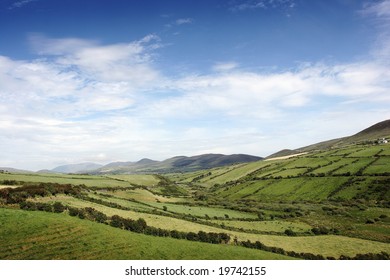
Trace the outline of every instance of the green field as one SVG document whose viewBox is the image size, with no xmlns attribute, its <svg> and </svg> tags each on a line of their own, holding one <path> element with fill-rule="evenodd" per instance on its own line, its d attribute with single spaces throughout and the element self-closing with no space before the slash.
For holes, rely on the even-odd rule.
<svg viewBox="0 0 390 280">
<path fill-rule="evenodd" d="M 150 187 L 156 186 L 160 181 L 156 176 L 152 175 L 136 174 L 129 175 L 125 174 L 127 175 L 107 175 L 104 177 L 111 179 L 128 182 L 132 184 L 142 185 Z"/>
<path fill-rule="evenodd" d="M 112 259 L 118 260 L 133 259 L 173 260 L 206 259 L 237 259 L 241 260 L 248 259 L 290 259 L 289 257 L 262 251 L 227 245 L 215 245 L 168 238 L 154 237 L 133 233 L 88 221 L 70 217 L 63 214 L 46 213 L 4 209 L 0 208 L 0 235 L 2 239 L 2 246 L 0 246 L 0 259 L 103 259 L 107 260 Z"/>
<path fill-rule="evenodd" d="M 0 259 L 111 259 L 214 259 L 218 258 L 235 259 L 279 259 L 287 256 L 268 252 L 244 248 L 245 242 L 259 242 L 274 252 L 308 254 L 338 258 L 343 255 L 353 257 L 359 254 L 378 254 L 382 252 L 390 253 L 390 145 L 352 145 L 343 148 L 312 152 L 292 158 L 246 163 L 186 173 L 163 174 L 105 175 L 85 175 L 0 173 L 0 236 L 5 245 L 0 251 Z M 230 238 L 228 244 L 213 245 L 168 237 L 154 237 L 114 228 L 107 225 L 114 214 L 124 219 L 143 220 L 149 227 L 168 232 L 175 231 L 185 235 L 198 232 L 227 234 Z M 66 215 L 72 209 L 98 211 L 107 216 L 106 225 Z M 53 209 L 60 203 L 64 208 L 60 214 L 36 211 L 18 210 L 28 204 Z"/>
<path fill-rule="evenodd" d="M 104 176 L 78 175 L 49 174 L 18 174 L 20 173 L 12 174 L 8 174 L 0 173 L 0 181 L 5 180 L 14 180 L 20 182 L 33 182 L 38 183 L 42 182 L 47 183 L 53 183 L 68 184 L 79 185 L 83 184 L 89 187 L 105 188 L 114 187 L 128 187 L 132 185 L 126 181 L 120 181 L 112 178 L 108 178 Z"/>
</svg>

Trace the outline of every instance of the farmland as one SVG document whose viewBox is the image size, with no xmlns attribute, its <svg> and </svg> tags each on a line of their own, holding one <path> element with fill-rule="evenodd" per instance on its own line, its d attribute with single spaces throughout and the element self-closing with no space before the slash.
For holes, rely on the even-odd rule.
<svg viewBox="0 0 390 280">
<path fill-rule="evenodd" d="M 124 259 L 128 258 L 139 259 L 282 259 L 291 257 L 308 259 L 327 258 L 385 258 L 390 252 L 390 145 L 351 145 L 346 147 L 312 152 L 285 159 L 259 161 L 185 173 L 159 174 L 111 174 L 96 175 L 17 173 L 4 172 L 0 174 L 1 236 L 5 243 L 0 252 L 1 259 Z M 183 249 L 179 251 L 170 250 L 178 246 Z M 225 253 L 218 256 L 219 249 Z"/>
</svg>

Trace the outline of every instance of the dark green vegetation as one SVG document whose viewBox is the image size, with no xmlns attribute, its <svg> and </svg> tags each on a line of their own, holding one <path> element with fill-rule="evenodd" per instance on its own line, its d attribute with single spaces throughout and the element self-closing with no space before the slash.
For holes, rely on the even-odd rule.
<svg viewBox="0 0 390 280">
<path fill-rule="evenodd" d="M 0 235 L 5 245 L 0 248 L 0 258 L 9 259 L 15 258 L 116 259 L 272 259 L 293 257 L 307 259 L 388 259 L 390 251 L 390 145 L 369 139 L 346 145 L 337 144 L 331 148 L 313 150 L 290 158 L 250 162 L 184 173 L 129 175 L 122 174 L 90 175 L 28 174 L 0 173 Z M 375 133 L 370 128 L 365 135 Z"/>
<path fill-rule="evenodd" d="M 52 172 L 67 173 L 80 173 L 103 174 L 135 174 L 156 173 L 185 172 L 205 169 L 229 165 L 234 164 L 251 162 L 260 160 L 263 158 L 254 156 L 242 154 L 227 155 L 217 154 L 205 154 L 191 157 L 179 156 L 167 159 L 163 161 L 158 161 L 147 159 L 142 159 L 137 162 L 115 162 L 99 167 L 95 164 L 89 163 L 79 164 L 60 166 L 52 170 Z"/>
</svg>

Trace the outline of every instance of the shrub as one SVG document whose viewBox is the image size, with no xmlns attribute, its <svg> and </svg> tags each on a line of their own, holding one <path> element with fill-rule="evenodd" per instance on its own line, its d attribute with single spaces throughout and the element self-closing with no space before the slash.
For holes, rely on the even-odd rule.
<svg viewBox="0 0 390 280">
<path fill-rule="evenodd" d="M 284 233 L 288 236 L 296 236 L 296 234 L 293 230 L 289 229 L 286 229 Z"/>
<path fill-rule="evenodd" d="M 53 211 L 56 213 L 60 213 L 65 212 L 63 211 L 67 208 L 60 202 L 55 202 L 53 205 Z"/>
</svg>

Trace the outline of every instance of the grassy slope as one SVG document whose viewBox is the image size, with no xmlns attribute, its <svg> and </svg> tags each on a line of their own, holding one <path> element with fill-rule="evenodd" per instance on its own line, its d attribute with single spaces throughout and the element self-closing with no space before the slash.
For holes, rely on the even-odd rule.
<svg viewBox="0 0 390 280">
<path fill-rule="evenodd" d="M 339 257 L 341 255 L 354 256 L 359 253 L 367 253 L 371 252 L 378 253 L 382 251 L 390 252 L 390 244 L 368 240 L 364 240 L 342 236 L 333 235 L 325 236 L 304 236 L 294 237 L 247 233 L 225 230 L 178 219 L 150 214 L 127 211 L 112 208 L 93 203 L 78 200 L 70 197 L 66 200 L 59 197 L 57 200 L 75 207 L 92 207 L 99 211 L 103 212 L 110 216 L 117 214 L 122 217 L 134 219 L 143 218 L 149 225 L 165 229 L 182 231 L 187 232 L 197 232 L 201 230 L 207 232 L 225 232 L 241 241 L 251 240 L 252 242 L 260 241 L 266 245 L 283 248 L 288 251 L 305 252 L 327 256 Z M 273 230 L 277 228 L 276 223 L 271 222 Z"/>
<path fill-rule="evenodd" d="M 315 152 L 295 158 L 284 160 L 256 162 L 227 169 L 225 171 L 219 170 L 216 176 L 206 176 L 198 182 L 210 188 L 215 182 L 223 185 L 216 189 L 215 195 L 223 199 L 233 200 L 244 199 L 254 199 L 260 201 L 282 200 L 287 201 L 322 201 L 332 198 L 352 199 L 367 192 L 367 188 L 371 186 L 372 180 L 384 180 L 390 176 L 378 176 L 390 171 L 390 144 L 377 146 L 354 146 L 323 152 Z M 361 179 L 357 186 L 353 184 L 345 184 L 351 179 L 357 178 Z M 368 196 L 372 199 L 378 199 L 378 193 L 373 192 Z M 362 172 L 363 176 L 355 177 L 358 172 Z M 390 195 L 385 193 L 383 197 L 387 197 Z M 228 182 L 235 180 L 233 184 Z"/>
<path fill-rule="evenodd" d="M 15 173 L 13 174 L 0 174 L 0 180 L 13 180 L 17 181 L 38 183 L 42 182 L 47 183 L 52 183 L 69 184 L 78 185 L 83 184 L 89 187 L 99 187 L 103 188 L 108 187 L 128 187 L 132 185 L 126 181 L 121 181 L 111 178 L 107 178 L 103 176 L 79 175 L 52 174 L 25 174 Z"/>
<path fill-rule="evenodd" d="M 215 245 L 168 238 L 162 238 L 133 233 L 88 221 L 70 217 L 64 214 L 33 212 L 0 208 L 0 234 L 1 238 L 0 259 L 179 259 L 289 259 L 284 256 L 262 251 L 227 245 Z"/>
</svg>

